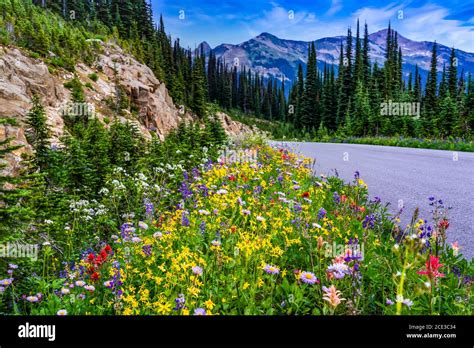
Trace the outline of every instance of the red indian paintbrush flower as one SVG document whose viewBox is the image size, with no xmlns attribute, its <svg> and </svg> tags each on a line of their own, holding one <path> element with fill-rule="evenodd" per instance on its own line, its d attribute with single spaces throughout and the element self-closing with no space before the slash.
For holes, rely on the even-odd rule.
<svg viewBox="0 0 474 348">
<path fill-rule="evenodd" d="M 302 197 L 307 198 L 310 196 L 310 193 L 307 191 L 303 193 L 302 196 Z"/>
<path fill-rule="evenodd" d="M 444 277 L 446 276 L 444 274 L 439 272 L 438 269 L 444 265 L 439 263 L 439 257 L 436 257 L 431 255 L 430 254 L 429 259 L 426 263 L 426 269 L 421 271 L 417 272 L 417 274 L 424 275 L 428 275 L 429 278 L 433 278 Z"/>
<path fill-rule="evenodd" d="M 449 221 L 446 219 L 441 220 L 438 224 L 438 227 L 441 229 L 447 230 L 449 226 Z"/>
</svg>

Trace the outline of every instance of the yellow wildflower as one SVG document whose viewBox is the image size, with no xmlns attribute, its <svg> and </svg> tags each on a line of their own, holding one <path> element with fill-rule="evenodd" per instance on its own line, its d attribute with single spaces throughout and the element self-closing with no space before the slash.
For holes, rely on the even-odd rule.
<svg viewBox="0 0 474 348">
<path fill-rule="evenodd" d="M 208 310 L 212 310 L 213 309 L 215 305 L 210 298 L 209 300 L 205 301 L 204 304 Z"/>
</svg>

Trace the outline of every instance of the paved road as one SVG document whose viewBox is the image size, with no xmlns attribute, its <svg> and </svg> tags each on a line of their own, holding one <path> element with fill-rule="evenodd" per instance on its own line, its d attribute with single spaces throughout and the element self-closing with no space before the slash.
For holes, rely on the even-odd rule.
<svg viewBox="0 0 474 348">
<path fill-rule="evenodd" d="M 347 181 L 353 180 L 354 172 L 358 170 L 362 179 L 366 182 L 369 188 L 370 197 L 379 196 L 383 202 L 390 202 L 389 210 L 393 213 L 397 212 L 399 201 L 403 200 L 404 210 L 402 217 L 402 227 L 408 223 L 415 208 L 420 207 L 420 216 L 430 221 L 431 215 L 428 197 L 432 195 L 444 201 L 445 205 L 453 207 L 449 212 L 450 224 L 448 231 L 448 242 L 457 241 L 462 248 L 461 252 L 470 260 L 474 255 L 474 153 L 457 152 L 437 150 L 402 148 L 383 146 L 344 144 L 285 142 L 296 152 L 316 159 L 316 174 L 334 175 L 336 169 L 340 177 Z"/>
</svg>

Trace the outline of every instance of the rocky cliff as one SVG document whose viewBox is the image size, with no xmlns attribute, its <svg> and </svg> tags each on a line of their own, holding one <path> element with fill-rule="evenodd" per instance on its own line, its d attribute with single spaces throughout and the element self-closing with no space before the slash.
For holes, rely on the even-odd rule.
<svg viewBox="0 0 474 348">
<path fill-rule="evenodd" d="M 164 84 L 158 80 L 149 67 L 140 63 L 132 56 L 113 43 L 100 43 L 95 62 L 90 66 L 79 62 L 76 67 L 76 75 L 85 86 L 84 90 L 87 103 L 92 106 L 95 116 L 102 120 L 106 117 L 110 119 L 116 117 L 136 123 L 146 138 L 151 138 L 151 132 L 155 132 L 161 139 L 182 120 L 193 121 L 194 117 L 182 107 L 175 105 Z M 31 152 L 25 137 L 22 122 L 31 106 L 31 97 L 37 93 L 46 109 L 49 124 L 53 133 L 52 143 L 57 143 L 64 130 L 62 111 L 71 101 L 71 93 L 63 84 L 74 79 L 74 74 L 64 70 L 48 67 L 42 60 L 33 58 L 25 52 L 15 47 L 0 47 L 0 118 L 11 117 L 19 121 L 19 127 L 0 125 L 0 140 L 13 137 L 13 144 L 25 145 L 8 158 L 9 165 L 7 171 L 14 174 L 18 170 L 22 152 Z M 226 114 L 220 112 L 218 116 L 229 136 L 252 131 L 249 127 L 234 121 Z M 133 107 L 134 112 L 125 111 L 119 117 L 109 102 L 116 97 L 119 90 L 126 94 L 128 101 Z M 90 80 L 91 73 L 97 75 L 98 79 Z"/>
</svg>

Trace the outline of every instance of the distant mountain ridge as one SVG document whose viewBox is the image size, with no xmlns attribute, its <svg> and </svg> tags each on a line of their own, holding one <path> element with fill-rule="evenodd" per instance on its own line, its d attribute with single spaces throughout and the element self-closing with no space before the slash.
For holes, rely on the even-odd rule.
<svg viewBox="0 0 474 348">
<path fill-rule="evenodd" d="M 299 62 L 306 68 L 308 46 L 309 42 L 281 39 L 269 33 L 264 32 L 256 37 L 237 45 L 231 44 L 222 44 L 212 49 L 218 58 L 224 59 L 230 66 L 238 59 L 239 66 L 246 66 L 268 78 L 273 77 L 281 81 L 284 75 L 286 82 L 293 82 L 296 78 Z M 424 82 L 429 69 L 433 42 L 425 41 L 414 41 L 398 34 L 398 42 L 401 48 L 403 56 L 403 71 L 406 79 L 410 72 L 414 72 L 417 63 Z M 317 53 L 318 68 L 322 68 L 324 63 L 334 64 L 337 71 L 341 41 L 345 46 L 346 36 L 336 36 L 315 40 Z M 383 29 L 369 35 L 369 54 L 372 65 L 377 62 L 380 67 L 385 61 L 387 29 Z M 458 65 L 458 72 L 474 73 L 474 54 L 457 49 L 455 48 Z M 438 43 L 438 71 L 441 72 L 445 63 L 448 67 L 451 48 Z M 211 49 L 207 42 L 203 42 L 198 46 L 198 50 L 202 49 L 208 55 Z"/>
</svg>

